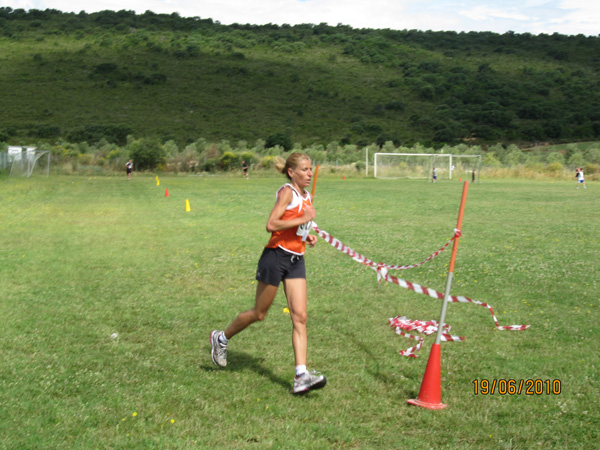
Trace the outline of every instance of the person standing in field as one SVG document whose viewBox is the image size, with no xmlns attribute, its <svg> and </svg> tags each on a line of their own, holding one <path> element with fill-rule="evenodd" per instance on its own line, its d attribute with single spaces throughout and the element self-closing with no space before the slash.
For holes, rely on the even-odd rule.
<svg viewBox="0 0 600 450">
<path fill-rule="evenodd" d="M 276 201 L 267 221 L 266 230 L 271 233 L 271 237 L 264 249 L 259 261 L 256 277 L 258 282 L 254 307 L 238 315 L 223 331 L 213 330 L 210 335 L 212 361 L 219 367 L 225 367 L 227 363 L 227 352 L 229 340 L 255 322 L 264 320 L 282 281 L 292 321 L 292 342 L 295 358 L 295 370 L 296 376 L 293 383 L 293 394 L 300 394 L 326 386 L 325 376 L 307 370 L 307 295 L 306 274 L 304 258 L 305 245 L 314 246 L 318 237 L 309 234 L 312 221 L 316 216 L 311 197 L 306 188 L 310 185 L 313 174 L 310 157 L 303 153 L 294 152 L 285 160 L 279 157 L 275 161 L 276 168 L 290 180 L 276 192 Z"/>
<path fill-rule="evenodd" d="M 243 174 L 247 180 L 248 178 L 248 166 L 244 159 L 242 162 L 242 168 Z"/>
<path fill-rule="evenodd" d="M 577 189 L 579 188 L 579 184 L 582 184 L 584 189 L 586 189 L 584 174 L 583 169 L 581 168 L 576 168 L 577 185 Z"/>
<path fill-rule="evenodd" d="M 126 163 L 126 169 L 127 177 L 128 181 L 130 179 L 133 168 L 133 163 L 131 159 Z"/>
<path fill-rule="evenodd" d="M 434 168 L 433 167 L 432 176 L 432 183 L 436 183 L 437 177 L 436 169 Z"/>
</svg>

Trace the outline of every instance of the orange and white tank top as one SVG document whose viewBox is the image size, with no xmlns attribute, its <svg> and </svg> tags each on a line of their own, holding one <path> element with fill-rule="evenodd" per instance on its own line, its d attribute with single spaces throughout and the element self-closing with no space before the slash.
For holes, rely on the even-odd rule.
<svg viewBox="0 0 600 450">
<path fill-rule="evenodd" d="M 290 253 L 298 255 L 303 255 L 305 251 L 305 242 L 311 225 L 311 221 L 299 226 L 283 230 L 273 232 L 271 237 L 266 246 L 268 248 L 280 248 Z M 310 195 L 306 190 L 302 197 L 291 184 L 287 183 L 276 192 L 276 197 L 278 197 L 282 190 L 288 187 L 292 190 L 293 196 L 292 201 L 288 204 L 281 220 L 291 220 L 297 218 L 302 217 L 305 205 L 312 205 L 312 200 Z"/>
</svg>

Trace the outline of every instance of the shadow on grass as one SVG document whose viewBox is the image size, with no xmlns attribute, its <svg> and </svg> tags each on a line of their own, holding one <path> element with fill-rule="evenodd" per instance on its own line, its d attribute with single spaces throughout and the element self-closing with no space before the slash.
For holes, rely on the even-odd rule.
<svg viewBox="0 0 600 450">
<path fill-rule="evenodd" d="M 347 340 L 351 342 L 367 356 L 367 360 L 372 363 L 365 365 L 365 370 L 376 380 L 384 384 L 393 386 L 397 389 L 399 382 L 397 377 L 389 375 L 385 373 L 386 369 L 382 369 L 380 364 L 372 349 L 368 342 L 363 342 L 353 334 L 347 331 L 342 331 L 341 333 L 346 336 Z M 403 394 L 408 395 L 408 398 L 416 398 L 418 392 L 414 392 L 414 389 L 406 388 L 402 389 Z"/>
<path fill-rule="evenodd" d="M 291 380 L 280 377 L 276 375 L 264 365 L 264 359 L 256 357 L 244 352 L 235 351 L 229 353 L 227 362 L 229 363 L 225 369 L 220 369 L 213 365 L 202 364 L 201 370 L 208 372 L 218 370 L 223 370 L 236 372 L 240 372 L 246 370 L 250 370 L 263 377 L 267 378 L 272 382 L 281 386 L 288 391 L 291 389 Z"/>
</svg>

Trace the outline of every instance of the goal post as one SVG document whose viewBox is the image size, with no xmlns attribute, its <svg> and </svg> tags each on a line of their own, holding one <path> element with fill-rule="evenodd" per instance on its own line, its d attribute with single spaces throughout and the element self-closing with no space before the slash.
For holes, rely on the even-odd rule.
<svg viewBox="0 0 600 450">
<path fill-rule="evenodd" d="M 479 175 L 481 168 L 481 155 L 459 155 L 443 153 L 374 153 L 374 177 L 382 179 L 397 179 L 402 178 L 431 180 L 434 168 L 439 180 L 446 179 L 450 180 L 454 177 L 474 181 L 479 181 Z"/>
<path fill-rule="evenodd" d="M 50 158 L 50 151 L 44 150 L 38 150 L 34 147 L 28 147 L 24 148 L 18 147 L 8 147 L 8 158 L 10 165 L 10 177 L 20 176 L 31 177 L 35 170 L 45 172 L 46 176 L 49 176 Z M 46 156 L 46 160 L 44 165 L 38 164 L 38 160 Z"/>
</svg>

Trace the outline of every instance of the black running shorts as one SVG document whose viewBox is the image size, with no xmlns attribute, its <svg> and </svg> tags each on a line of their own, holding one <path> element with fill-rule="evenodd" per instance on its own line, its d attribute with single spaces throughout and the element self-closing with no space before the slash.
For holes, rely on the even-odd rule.
<svg viewBox="0 0 600 450">
<path fill-rule="evenodd" d="M 280 248 L 265 248 L 262 254 L 258 264 L 256 279 L 257 280 L 269 285 L 278 286 L 283 279 L 306 278 L 306 274 L 304 258 L 302 255 L 297 255 L 287 252 Z"/>
</svg>

